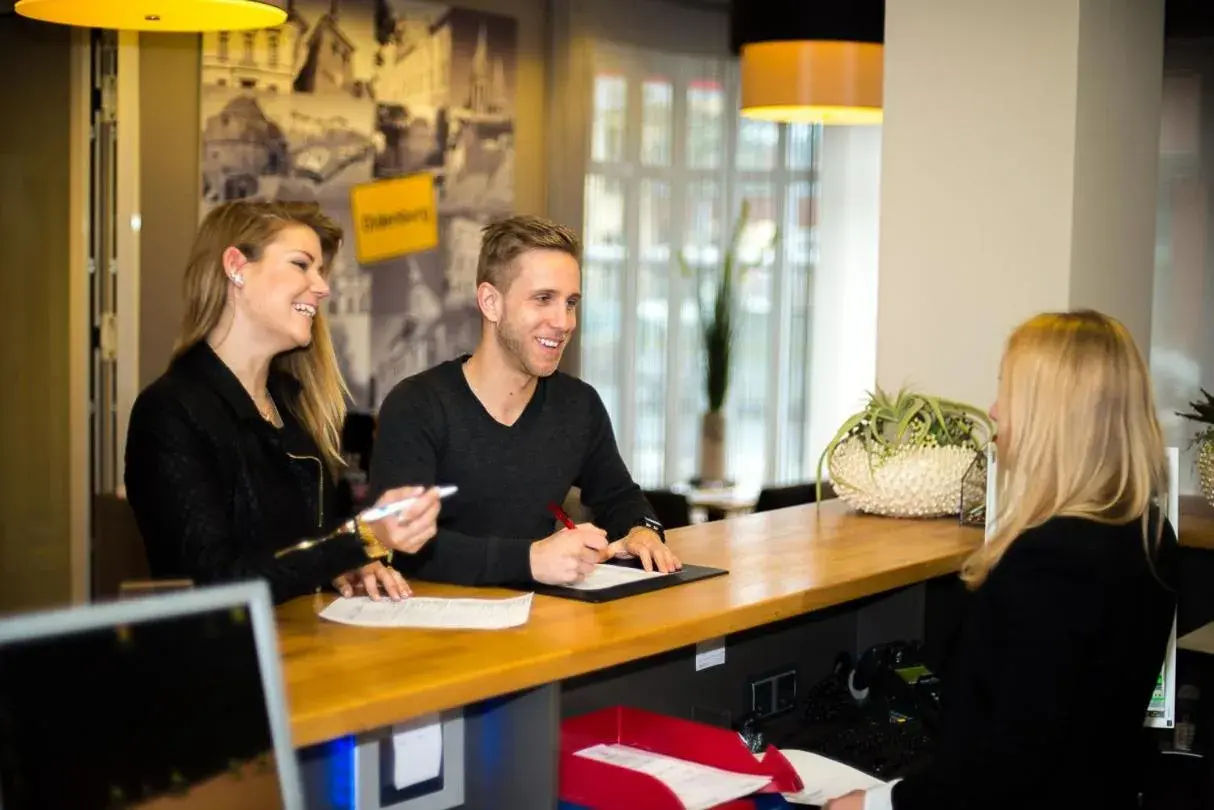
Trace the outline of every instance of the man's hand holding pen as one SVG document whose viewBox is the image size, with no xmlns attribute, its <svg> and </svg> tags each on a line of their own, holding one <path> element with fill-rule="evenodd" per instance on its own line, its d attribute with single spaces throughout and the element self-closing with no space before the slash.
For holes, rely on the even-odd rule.
<svg viewBox="0 0 1214 810">
<path fill-rule="evenodd" d="M 550 504 L 549 509 L 567 527 L 552 535 L 531 545 L 530 556 L 532 577 L 539 582 L 552 585 L 570 585 L 585 579 L 594 569 L 608 545 L 606 533 L 592 524 L 576 525 L 556 504 Z"/>
<path fill-rule="evenodd" d="M 531 546 L 531 563 L 533 578 L 545 584 L 567 585 L 579 582 L 587 577 L 598 563 L 617 557 L 621 558 L 638 557 L 644 570 L 670 573 L 682 569 L 682 563 L 666 545 L 656 531 L 643 527 L 637 527 L 626 536 L 613 543 L 607 543 L 605 532 L 592 524 L 575 524 L 558 504 L 550 503 L 547 509 L 567 528 Z"/>
</svg>

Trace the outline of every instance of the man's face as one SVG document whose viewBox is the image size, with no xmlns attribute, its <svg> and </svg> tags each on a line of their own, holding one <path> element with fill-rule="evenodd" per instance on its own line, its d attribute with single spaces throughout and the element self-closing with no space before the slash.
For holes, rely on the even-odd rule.
<svg viewBox="0 0 1214 810">
<path fill-rule="evenodd" d="M 576 310 L 580 297 L 580 268 L 574 257 L 565 252 L 553 250 L 529 250 L 516 258 L 513 278 L 502 297 L 500 318 L 496 330 L 498 342 L 508 355 L 513 357 L 527 374 L 537 377 L 549 376 L 556 371 L 568 340 L 576 326 Z"/>
</svg>

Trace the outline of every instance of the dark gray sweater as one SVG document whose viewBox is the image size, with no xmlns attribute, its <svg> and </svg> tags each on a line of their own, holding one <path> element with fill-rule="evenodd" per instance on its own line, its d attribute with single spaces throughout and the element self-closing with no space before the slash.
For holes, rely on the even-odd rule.
<svg viewBox="0 0 1214 810">
<path fill-rule="evenodd" d="M 539 380 L 533 396 L 514 426 L 504 426 L 491 417 L 470 389 L 462 370 L 466 355 L 400 381 L 383 402 L 370 476 L 373 498 L 396 486 L 454 484 L 460 491 L 443 502 L 438 533 L 417 555 L 397 555 L 393 563 L 407 575 L 427 580 L 469 585 L 530 584 L 530 543 L 550 535 L 559 527 L 547 507 L 550 502 L 561 503 L 573 485 L 581 488 L 583 501 L 613 541 L 654 513 L 619 455 L 609 417 L 596 391 L 583 381 L 559 372 Z"/>
</svg>

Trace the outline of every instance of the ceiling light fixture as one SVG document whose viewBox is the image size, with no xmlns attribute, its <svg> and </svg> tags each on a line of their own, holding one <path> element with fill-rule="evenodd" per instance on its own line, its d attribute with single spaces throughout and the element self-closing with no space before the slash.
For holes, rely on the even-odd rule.
<svg viewBox="0 0 1214 810">
<path fill-rule="evenodd" d="M 40 21 L 80 27 L 142 31 L 175 32 L 233 31 L 271 28 L 282 24 L 287 19 L 286 0 L 17 0 L 14 11 L 23 16 Z"/>
<path fill-rule="evenodd" d="M 867 125 L 882 123 L 883 114 L 883 66 L 884 0 L 853 0 L 794 4 L 773 0 L 732 0 L 730 22 L 732 51 L 741 57 L 741 114 L 748 118 L 780 122 Z"/>
</svg>

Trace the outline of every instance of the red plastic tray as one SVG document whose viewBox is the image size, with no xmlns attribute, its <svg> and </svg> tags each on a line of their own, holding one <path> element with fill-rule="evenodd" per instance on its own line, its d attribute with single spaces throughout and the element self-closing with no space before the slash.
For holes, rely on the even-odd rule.
<svg viewBox="0 0 1214 810">
<path fill-rule="evenodd" d="M 562 801 L 597 810 L 686 810 L 673 792 L 659 781 L 648 775 L 574 755 L 579 751 L 600 744 L 619 744 L 737 773 L 772 777 L 772 781 L 758 793 L 794 793 L 803 790 L 802 781 L 786 758 L 774 747 L 768 746 L 761 759 L 749 750 L 736 732 L 624 706 L 617 706 L 565 720 L 562 724 L 561 736 L 559 797 Z M 717 810 L 748 810 L 754 806 L 746 799 L 717 804 Z"/>
</svg>

